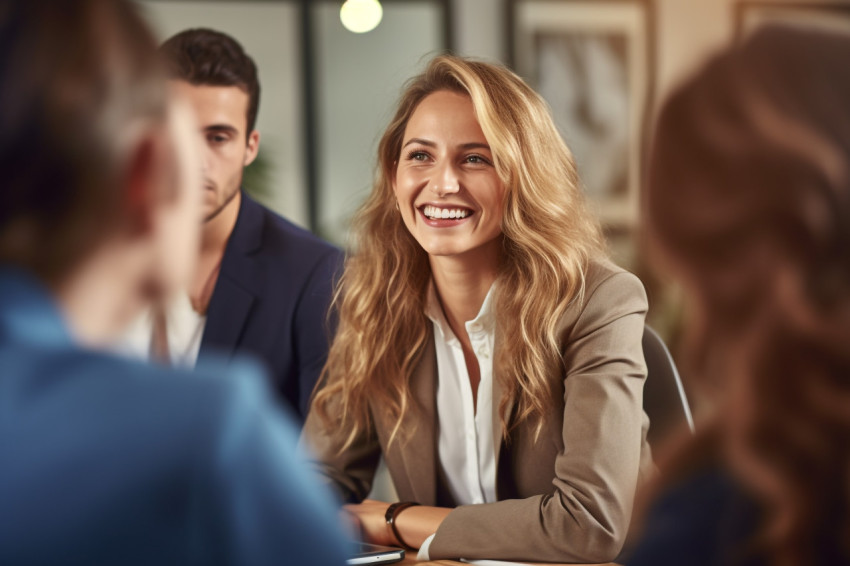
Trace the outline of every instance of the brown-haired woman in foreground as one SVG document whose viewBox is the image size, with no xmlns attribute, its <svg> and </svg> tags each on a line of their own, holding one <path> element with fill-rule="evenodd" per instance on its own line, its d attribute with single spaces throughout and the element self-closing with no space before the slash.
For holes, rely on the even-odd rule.
<svg viewBox="0 0 850 566">
<path fill-rule="evenodd" d="M 348 259 L 338 295 L 339 328 L 303 435 L 317 455 L 319 469 L 347 502 L 372 542 L 425 548 L 419 556 L 434 558 L 492 558 L 559 561 L 609 561 L 619 553 L 628 527 L 636 485 L 651 464 L 645 440 L 647 420 L 642 410 L 642 390 L 646 373 L 641 346 L 647 300 L 639 280 L 606 261 L 598 227 L 584 206 L 573 161 L 540 97 L 505 67 L 441 55 L 407 85 L 395 116 L 380 142 L 378 180 L 356 220 L 356 252 Z M 370 489 L 376 465 L 383 454 L 401 500 L 420 504 L 391 507 L 379 501 L 362 501 Z"/>
<path fill-rule="evenodd" d="M 691 375 L 698 374 L 711 386 L 718 418 L 665 469 L 667 490 L 648 516 L 643 539 L 629 565 L 833 565 L 850 563 L 850 103 L 850 37 L 784 28 L 769 28 L 715 58 L 672 97 L 660 117 L 651 164 L 648 205 L 650 231 L 666 262 L 690 291 L 693 309 L 690 342 Z"/>
</svg>

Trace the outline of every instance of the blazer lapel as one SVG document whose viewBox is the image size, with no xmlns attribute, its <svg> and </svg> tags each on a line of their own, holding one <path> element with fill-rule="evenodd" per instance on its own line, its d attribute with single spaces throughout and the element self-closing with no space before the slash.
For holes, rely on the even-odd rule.
<svg viewBox="0 0 850 566">
<path fill-rule="evenodd" d="M 239 343 L 251 311 L 258 299 L 258 293 L 255 289 L 258 277 L 252 256 L 253 252 L 261 247 L 264 219 L 261 207 L 243 192 L 236 223 L 227 244 L 222 261 L 220 273 L 210 303 L 199 355 L 215 353 L 231 356 Z"/>
<path fill-rule="evenodd" d="M 410 483 L 409 487 L 416 501 L 433 506 L 436 502 L 436 468 L 437 464 L 436 443 L 436 392 L 437 380 L 436 355 L 432 338 L 430 338 L 420 361 L 411 378 L 412 393 L 417 405 L 414 409 L 408 412 L 402 425 L 402 429 L 412 431 L 411 436 L 401 443 L 401 459 L 408 479 Z"/>
<path fill-rule="evenodd" d="M 204 330 L 199 356 L 213 352 L 223 355 L 229 356 L 233 354 L 241 336 L 255 299 L 253 294 L 228 277 L 221 274 L 216 285 L 213 301 L 211 303 L 206 326 Z"/>
<path fill-rule="evenodd" d="M 492 389 L 492 425 L 494 449 L 494 460 L 496 464 L 496 493 L 499 500 L 515 497 L 514 492 L 510 487 L 511 469 L 513 456 L 509 447 L 504 447 L 503 429 L 500 417 L 500 408 L 503 398 L 506 393 L 498 368 L 494 367 Z M 510 424 L 514 407 L 512 401 L 506 408 L 506 417 Z M 500 346 L 500 336 L 497 330 L 494 342 L 494 351 L 498 351 Z"/>
<path fill-rule="evenodd" d="M 494 461 L 499 462 L 500 451 L 504 442 L 502 430 L 503 429 L 500 417 L 500 408 L 503 398 L 506 393 L 503 386 L 502 377 L 498 371 L 498 368 L 494 367 L 492 389 L 492 425 L 494 448 Z M 497 330 L 494 342 L 494 351 L 499 351 L 500 343 L 500 336 Z M 512 415 L 513 407 L 512 402 L 506 409 L 506 414 L 509 421 Z M 497 476 L 499 471 L 497 468 Z"/>
<path fill-rule="evenodd" d="M 412 431 L 407 440 L 393 445 L 387 460 L 390 469 L 399 464 L 403 467 L 404 474 L 392 475 L 401 498 L 409 498 L 424 504 L 435 505 L 437 500 L 437 414 L 436 403 L 437 373 L 436 355 L 433 339 L 430 335 L 421 359 L 411 379 L 411 388 L 418 410 L 408 412 L 402 424 L 402 430 Z M 512 491 L 500 488 L 500 478 L 510 480 L 511 450 L 503 454 L 502 426 L 499 416 L 499 406 L 505 392 L 498 376 L 494 374 L 492 419 L 495 461 L 498 462 L 496 483 L 499 500 L 509 496 Z M 508 420 L 512 417 L 513 404 L 507 407 Z M 498 348 L 499 338 L 497 333 L 494 348 Z M 408 485 L 401 485 L 404 480 Z"/>
</svg>

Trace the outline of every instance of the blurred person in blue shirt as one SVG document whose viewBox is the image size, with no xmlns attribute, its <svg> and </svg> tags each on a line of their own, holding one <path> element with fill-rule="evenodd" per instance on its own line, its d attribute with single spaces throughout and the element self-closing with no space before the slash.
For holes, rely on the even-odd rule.
<svg viewBox="0 0 850 566">
<path fill-rule="evenodd" d="M 347 550 L 329 496 L 309 479 L 297 456 L 297 437 L 292 420 L 277 408 L 258 369 L 242 361 L 186 372 L 119 359 L 98 351 L 148 303 L 162 299 L 184 284 L 197 254 L 201 168 L 191 111 L 170 96 L 153 38 L 130 3 L 122 0 L 24 1 L 1 0 L 0 9 L 0 237 L 0 564 L 342 564 Z"/>
</svg>

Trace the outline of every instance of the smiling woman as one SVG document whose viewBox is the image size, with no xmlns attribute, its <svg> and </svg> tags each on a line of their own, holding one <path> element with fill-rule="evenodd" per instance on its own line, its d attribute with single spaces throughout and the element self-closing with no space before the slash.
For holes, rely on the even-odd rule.
<svg viewBox="0 0 850 566">
<path fill-rule="evenodd" d="M 646 301 L 640 281 L 607 261 L 596 222 L 586 211 L 571 155 L 557 131 L 542 99 L 517 76 L 501 66 L 441 55 L 409 83 L 379 146 L 379 176 L 355 223 L 356 249 L 349 257 L 336 296 L 340 324 L 303 435 L 317 456 L 315 467 L 338 492 L 369 541 L 420 549 L 419 558 L 492 558 L 563 562 L 603 562 L 613 559 L 622 548 L 637 484 L 651 465 L 645 438 L 648 423 L 641 407 L 645 368 L 641 347 Z M 364 501 L 382 454 L 403 504 Z"/>
<path fill-rule="evenodd" d="M 495 275 L 498 268 L 502 213 L 505 188 L 495 169 L 491 150 L 476 118 L 471 99 L 465 95 L 448 91 L 437 91 L 424 99 L 413 113 L 405 129 L 404 142 L 393 185 L 402 218 L 408 230 L 431 258 L 431 269 L 446 267 L 460 260 L 467 266 L 485 269 Z"/>
</svg>

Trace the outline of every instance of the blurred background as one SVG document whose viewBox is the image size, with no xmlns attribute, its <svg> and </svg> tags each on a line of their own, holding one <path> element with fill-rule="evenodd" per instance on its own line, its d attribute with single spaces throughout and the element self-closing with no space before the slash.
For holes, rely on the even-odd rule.
<svg viewBox="0 0 850 566">
<path fill-rule="evenodd" d="M 138 0 L 162 40 L 187 27 L 209 27 L 229 33 L 239 40 L 258 65 L 262 90 L 258 124 L 262 139 L 259 159 L 246 173 L 245 188 L 273 210 L 345 248 L 350 217 L 371 187 L 378 139 L 389 119 L 403 83 L 420 70 L 431 55 L 447 50 L 462 55 L 501 61 L 513 67 L 547 99 L 562 134 L 575 155 L 584 188 L 604 226 L 615 260 L 642 277 L 650 296 L 650 323 L 657 328 L 676 354 L 682 315 L 678 289 L 647 263 L 639 238 L 642 162 L 656 107 L 681 78 L 695 70 L 712 51 L 769 21 L 850 29 L 850 1 L 762 0 L 380 0 L 349 0 L 344 11 L 342 0 L 268 0 L 264 1 L 170 0 Z"/>
</svg>

